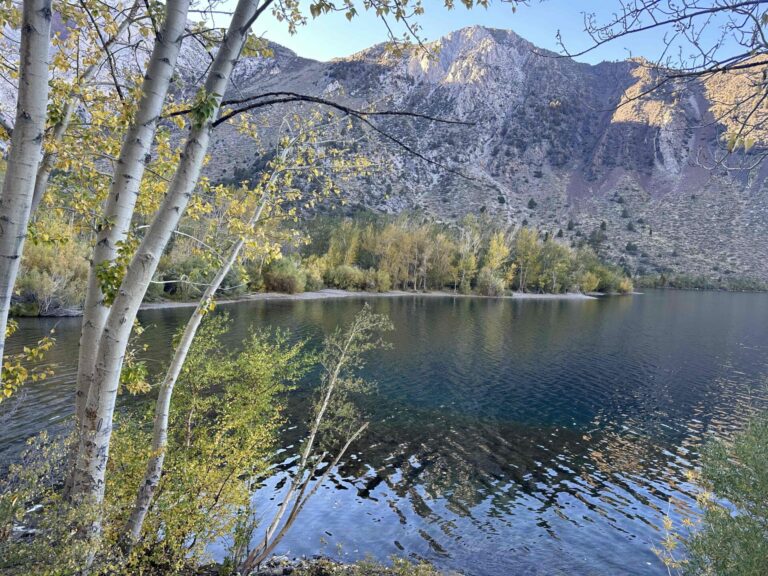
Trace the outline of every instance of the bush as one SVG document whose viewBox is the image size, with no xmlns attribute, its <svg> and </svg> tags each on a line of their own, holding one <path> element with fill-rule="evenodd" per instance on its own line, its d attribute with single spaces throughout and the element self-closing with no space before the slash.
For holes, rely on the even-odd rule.
<svg viewBox="0 0 768 576">
<path fill-rule="evenodd" d="M 341 564 L 327 558 L 318 558 L 303 562 L 295 568 L 294 575 L 299 576 L 441 576 L 442 573 L 431 565 L 425 562 L 414 563 L 407 559 L 392 557 L 390 566 L 371 560 L 364 560 L 351 564 Z"/>
<path fill-rule="evenodd" d="M 45 431 L 27 441 L 27 448 L 21 456 L 20 461 L 11 465 L 0 481 L 0 574 L 36 575 L 59 574 L 78 574 L 82 566 L 83 558 L 94 549 L 82 540 L 73 541 L 71 526 L 93 520 L 88 506 L 76 507 L 65 504 L 58 490 L 58 484 L 66 469 L 67 438 L 51 438 Z M 25 526 L 28 531 L 23 538 L 14 537 L 13 533 L 18 530 L 24 531 Z"/>
<path fill-rule="evenodd" d="M 624 277 L 619 282 L 617 288 L 618 292 L 624 294 L 630 293 L 634 290 L 633 284 L 630 278 Z"/>
<path fill-rule="evenodd" d="M 696 480 L 700 487 L 697 501 L 704 512 L 699 516 L 685 514 L 680 532 L 676 532 L 671 517 L 664 517 L 665 535 L 661 548 L 654 550 L 668 568 L 689 576 L 709 575 L 718 576 L 764 576 L 768 551 L 768 452 L 768 414 L 763 414 L 754 420 L 730 441 L 720 440 L 707 444 L 702 451 L 702 464 L 700 473 L 691 473 L 691 479 Z M 688 554 L 677 553 L 677 544 L 682 541 Z"/>
<path fill-rule="evenodd" d="M 371 268 L 364 272 L 364 287 L 366 291 L 377 292 L 385 292 L 391 290 L 391 281 L 388 273 L 382 270 L 378 270 Z"/>
<path fill-rule="evenodd" d="M 689 574 L 718 574 L 740 576 L 757 576 L 765 574 L 766 564 L 768 557 L 768 477 L 768 416 L 764 415 L 754 421 L 730 443 L 722 441 L 711 444 L 704 450 L 701 476 L 704 488 L 716 497 L 706 502 L 700 530 L 687 542 L 690 558 L 685 570 Z"/>
<path fill-rule="evenodd" d="M 311 257 L 305 261 L 306 283 L 305 290 L 310 291 L 317 291 L 324 288 L 323 275 L 324 264 L 323 260 L 315 257 Z"/>
<path fill-rule="evenodd" d="M 364 277 L 364 290 L 371 292 L 377 292 L 376 279 L 376 273 L 375 269 L 370 268 L 370 269 L 363 271 Z"/>
<path fill-rule="evenodd" d="M 177 248 L 161 258 L 158 268 L 157 281 L 150 285 L 145 296 L 146 300 L 156 300 L 166 297 L 183 300 L 192 300 L 200 298 L 218 270 L 218 265 L 194 252 Z M 231 268 L 225 276 L 217 293 L 226 297 L 236 296 L 245 292 L 246 288 L 252 288 L 252 283 L 249 279 L 246 283 L 246 271 L 236 266 Z"/>
<path fill-rule="evenodd" d="M 715 279 L 703 276 L 693 276 L 680 274 L 668 276 L 663 274 L 652 276 L 643 276 L 637 279 L 638 286 L 650 288 L 668 288 L 698 290 L 754 291 L 768 291 L 768 284 L 757 279 L 746 277 L 728 277 Z"/>
<path fill-rule="evenodd" d="M 264 275 L 265 287 L 269 291 L 281 292 L 291 294 L 299 293 L 304 291 L 306 286 L 307 276 L 305 272 L 301 267 L 300 263 L 290 258 L 282 258 L 273 262 Z"/>
<path fill-rule="evenodd" d="M 358 290 L 365 289 L 366 285 L 365 273 L 357 267 L 349 265 L 342 264 L 329 271 L 326 275 L 326 283 L 334 287 L 345 290 Z"/>
<path fill-rule="evenodd" d="M 493 273 L 492 269 L 486 268 L 482 268 L 477 279 L 477 290 L 481 295 L 490 296 L 498 296 L 503 294 L 506 290 L 506 286 L 503 280 Z"/>
<path fill-rule="evenodd" d="M 161 260 L 161 266 L 157 276 L 162 285 L 162 294 L 185 300 L 200 298 L 212 274 L 211 265 L 200 256 L 171 251 L 169 255 Z"/>
<path fill-rule="evenodd" d="M 247 279 L 247 287 L 249 291 L 256 292 L 260 292 L 265 290 L 265 283 L 263 269 L 263 267 L 257 262 L 250 261 L 245 264 L 245 268 Z"/>
<path fill-rule="evenodd" d="M 593 272 L 587 271 L 580 276 L 578 280 L 579 287 L 582 292 L 587 293 L 596 291 L 600 283 L 600 278 L 595 274 Z"/>
<path fill-rule="evenodd" d="M 22 264 L 17 281 L 17 290 L 28 311 L 45 315 L 61 308 L 79 308 L 84 298 L 88 275 L 87 247 L 73 237 L 68 227 L 52 222 L 47 221 L 36 226 L 40 228 L 44 225 L 47 231 L 45 238 L 30 238 L 24 249 Z M 62 238 L 55 240 L 47 240 L 54 235 Z"/>
<path fill-rule="evenodd" d="M 225 276 L 219 288 L 218 292 L 219 292 L 228 297 L 240 295 L 246 292 L 247 284 L 243 269 L 239 267 L 232 267 Z"/>
<path fill-rule="evenodd" d="M 232 353 L 221 339 L 231 325 L 225 314 L 205 319 L 180 375 L 171 410 L 165 465 L 152 508 L 145 523 L 142 539 L 128 559 L 125 572 L 131 574 L 194 573 L 189 568 L 205 561 L 208 547 L 214 542 L 230 536 L 237 525 L 240 511 L 247 510 L 254 478 L 266 470 L 275 446 L 276 432 L 281 421 L 280 410 L 282 395 L 306 373 L 311 358 L 302 352 L 302 344 L 290 345 L 287 334 L 252 333 L 243 343 L 243 351 Z M 108 480 L 110 498 L 116 499 L 116 513 L 105 518 L 109 526 L 122 527 L 124 520 L 124 503 L 131 504 L 144 471 L 149 434 L 146 423 L 136 417 L 125 420 L 115 434 L 111 459 L 114 469 Z M 151 421 L 151 411 L 145 419 Z"/>
<path fill-rule="evenodd" d="M 376 287 L 379 292 L 389 292 L 392 288 L 392 284 L 390 276 L 386 271 L 382 270 L 376 270 Z"/>
<path fill-rule="evenodd" d="M 597 291 L 608 293 L 620 292 L 620 285 L 625 277 L 614 269 L 604 266 L 600 266 L 592 270 L 597 276 L 599 280 Z"/>
</svg>

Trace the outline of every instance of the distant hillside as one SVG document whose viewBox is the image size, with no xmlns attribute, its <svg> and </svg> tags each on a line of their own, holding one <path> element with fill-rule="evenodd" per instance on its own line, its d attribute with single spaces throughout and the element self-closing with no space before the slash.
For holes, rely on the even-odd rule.
<svg viewBox="0 0 768 576">
<path fill-rule="evenodd" d="M 668 87 L 644 99 L 616 108 L 623 93 L 638 94 L 653 83 L 652 72 L 640 61 L 609 62 L 590 67 L 540 50 L 510 31 L 473 27 L 457 31 L 430 45 L 437 59 L 414 53 L 394 55 L 380 45 L 328 64 L 304 59 L 279 46 L 273 58 L 243 61 L 231 91 L 239 96 L 278 89 L 335 97 L 360 107 L 368 104 L 472 121 L 474 126 L 450 126 L 414 120 L 393 119 L 380 124 L 428 156 L 470 176 L 470 181 L 422 162 L 383 142 L 370 153 L 397 159 L 395 172 L 347 187 L 351 202 L 390 213 L 416 207 L 442 220 L 458 219 L 467 212 L 489 212 L 515 225 L 529 224 L 574 243 L 590 240 L 605 257 L 641 274 L 667 270 L 716 277 L 736 275 L 768 279 L 768 194 L 762 167 L 750 178 L 744 173 L 707 170 L 698 163 L 710 156 L 725 128 L 712 121 L 711 103 L 726 100 L 729 92 L 739 89 L 738 79 L 721 78 L 707 86 L 689 83 L 685 92 Z M 221 178 L 246 177 L 258 163 L 256 150 L 228 127 L 217 134 L 212 175 Z"/>
</svg>

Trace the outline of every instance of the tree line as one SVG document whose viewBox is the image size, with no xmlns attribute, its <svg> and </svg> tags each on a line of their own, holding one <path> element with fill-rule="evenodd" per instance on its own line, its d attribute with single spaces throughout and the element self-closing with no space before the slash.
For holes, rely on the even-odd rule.
<svg viewBox="0 0 768 576">
<path fill-rule="evenodd" d="M 259 269 L 257 262 L 250 265 L 252 286 L 276 291 L 295 292 L 330 287 L 351 290 L 385 291 L 392 290 L 440 291 L 497 296 L 513 291 L 559 294 L 569 292 L 609 292 L 626 293 L 632 291 L 632 281 L 619 268 L 602 263 L 589 247 L 571 248 L 549 233 L 524 226 L 516 229 L 493 222 L 487 218 L 468 215 L 457 224 L 442 224 L 414 215 L 392 217 L 365 214 L 352 218 L 320 216 L 308 224 L 309 245 Z"/>
<path fill-rule="evenodd" d="M 559 294 L 569 292 L 627 293 L 633 289 L 632 280 L 619 268 L 602 262 L 589 246 L 570 247 L 554 235 L 527 227 L 512 229 L 485 218 L 469 215 L 456 224 L 441 224 L 413 214 L 394 217 L 365 212 L 352 217 L 321 215 L 306 221 L 301 231 L 273 221 L 269 235 L 278 243 L 269 250 L 251 251 L 224 273 L 215 291 L 216 296 L 229 298 L 260 291 L 292 293 L 318 290 L 328 287 L 348 290 L 385 292 L 391 290 L 439 291 L 496 296 L 512 291 Z M 38 219 L 33 229 L 46 231 L 34 234 L 25 251 L 17 285 L 17 296 L 13 309 L 18 316 L 75 313 L 84 300 L 87 282 L 88 237 L 72 222 L 53 214 Z M 209 287 L 209 280 L 221 263 L 196 238 L 210 238 L 213 229 L 222 234 L 222 221 L 229 213 L 212 209 L 199 217 L 183 219 L 179 227 L 185 234 L 174 237 L 160 260 L 156 274 L 147 289 L 146 301 L 170 300 L 198 300 Z"/>
</svg>

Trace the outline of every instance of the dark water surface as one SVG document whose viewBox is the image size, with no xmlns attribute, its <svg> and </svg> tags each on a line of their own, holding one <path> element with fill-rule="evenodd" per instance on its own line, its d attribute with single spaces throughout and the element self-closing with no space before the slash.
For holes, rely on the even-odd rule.
<svg viewBox="0 0 768 576">
<path fill-rule="evenodd" d="M 370 433 L 307 508 L 277 553 L 302 554 L 324 553 L 354 559 L 370 554 L 384 559 L 394 554 L 426 558 L 439 566 L 473 575 L 549 574 L 667 574 L 650 549 L 661 541 L 661 519 L 666 512 L 692 503 L 692 489 L 685 477 L 704 438 L 733 433 L 754 409 L 766 406 L 764 376 L 768 371 L 768 294 L 654 292 L 632 297 L 610 297 L 595 301 L 531 301 L 422 297 L 372 298 L 373 309 L 390 315 L 397 330 L 390 336 L 394 347 L 371 358 L 365 374 L 379 383 Z M 57 326 L 58 342 L 51 358 L 57 365 L 55 378 L 27 389 L 26 398 L 0 436 L 0 458 L 10 456 L 24 438 L 43 428 L 59 425 L 70 409 L 79 319 L 64 319 Z M 278 326 L 315 341 L 360 310 L 362 299 L 254 302 L 225 306 L 233 315 L 232 346 L 237 346 L 252 327 Z M 160 368 L 169 354 L 170 336 L 192 309 L 169 309 L 142 312 L 153 364 Z M 24 320 L 12 346 L 38 338 L 55 320 Z M 266 512 L 275 505 L 280 471 L 254 496 Z M 289 403 L 289 417 L 299 424 L 307 411 L 301 391 Z M 285 442 L 295 443 L 296 429 L 285 431 Z M 286 452 L 288 468 L 293 445 Z"/>
</svg>

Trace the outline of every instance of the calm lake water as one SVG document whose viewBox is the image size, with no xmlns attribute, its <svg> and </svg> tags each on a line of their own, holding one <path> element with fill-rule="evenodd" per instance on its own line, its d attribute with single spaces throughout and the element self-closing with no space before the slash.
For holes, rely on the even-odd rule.
<svg viewBox="0 0 768 576">
<path fill-rule="evenodd" d="M 663 514 L 691 504 L 693 491 L 685 477 L 704 439 L 737 431 L 752 411 L 766 406 L 765 379 L 768 369 L 768 294 L 669 292 L 586 301 L 521 301 L 461 298 L 411 297 L 369 299 L 376 311 L 389 314 L 395 325 L 391 348 L 371 358 L 365 375 L 378 383 L 370 432 L 311 503 L 278 552 L 293 555 L 323 553 L 349 559 L 409 554 L 470 575 L 555 574 L 667 574 L 650 549 L 660 541 Z M 58 343 L 50 358 L 57 365 L 55 378 L 27 389 L 26 398 L 0 435 L 0 458 L 9 458 L 27 436 L 45 427 L 57 428 L 70 411 L 79 319 L 27 320 L 11 346 L 35 339 L 57 322 Z M 279 326 L 314 342 L 359 311 L 362 299 L 254 302 L 219 307 L 230 311 L 235 324 L 228 337 L 235 348 L 252 327 Z M 190 313 L 190 308 L 144 311 L 152 364 L 160 368 L 168 355 L 171 335 Z M 286 462 L 254 497 L 265 511 L 275 506 L 280 477 L 289 466 L 300 427 L 285 430 Z M 299 426 L 306 413 L 306 392 L 298 391 L 289 404 L 289 417 Z"/>
</svg>

